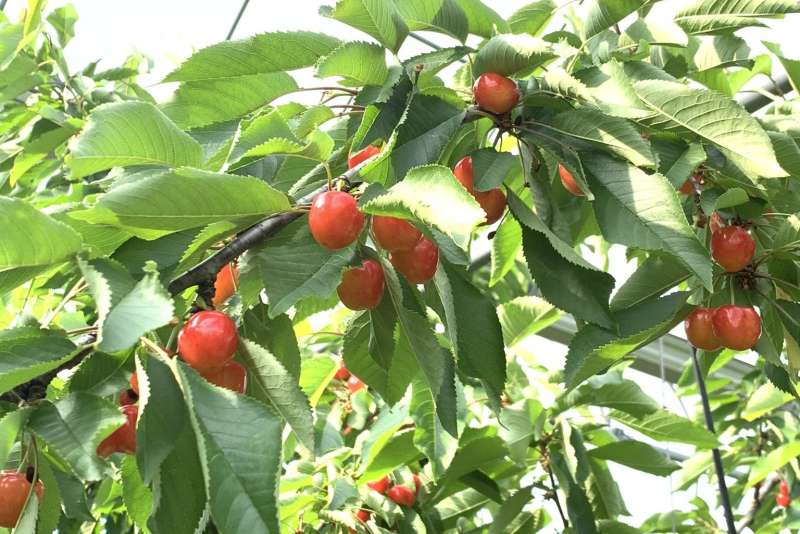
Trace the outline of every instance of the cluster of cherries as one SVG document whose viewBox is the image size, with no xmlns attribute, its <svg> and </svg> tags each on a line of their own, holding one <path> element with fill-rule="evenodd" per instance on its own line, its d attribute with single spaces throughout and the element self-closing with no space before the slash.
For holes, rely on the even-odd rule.
<svg viewBox="0 0 800 534">
<path fill-rule="evenodd" d="M 684 324 L 687 338 L 695 347 L 709 351 L 717 350 L 723 347 L 738 350 L 746 350 L 752 348 L 757 342 L 761 333 L 761 319 L 753 307 L 728 304 L 715 308 L 699 307 L 693 310 L 686 319 Z M 727 273 L 738 273 L 751 263 L 756 249 L 755 241 L 745 228 L 735 225 L 727 226 L 718 214 L 714 213 L 710 218 L 709 226 L 712 231 L 711 246 L 712 257 Z"/>
<path fill-rule="evenodd" d="M 34 469 L 29 467 L 26 474 L 12 470 L 0 471 L 0 527 L 11 529 L 15 527 L 23 510 L 31 489 L 34 473 Z M 34 490 L 35 494 L 39 500 L 43 499 L 45 489 L 43 483 L 38 479 L 34 486 Z"/>
<path fill-rule="evenodd" d="M 366 484 L 370 489 L 385 496 L 398 505 L 406 507 L 411 507 L 415 504 L 417 496 L 420 490 L 421 482 L 418 475 L 415 472 L 412 476 L 415 488 L 413 490 L 404 484 L 393 484 L 388 475 L 378 480 Z M 364 509 L 359 509 L 355 514 L 356 519 L 362 522 L 366 522 L 370 519 L 371 515 L 369 511 Z M 349 532 L 355 532 L 352 528 Z"/>
<path fill-rule="evenodd" d="M 346 383 L 346 385 L 350 393 L 356 393 L 365 387 L 364 382 L 354 375 L 350 373 L 343 363 L 341 364 L 334 376 L 335 379 Z"/>
</svg>

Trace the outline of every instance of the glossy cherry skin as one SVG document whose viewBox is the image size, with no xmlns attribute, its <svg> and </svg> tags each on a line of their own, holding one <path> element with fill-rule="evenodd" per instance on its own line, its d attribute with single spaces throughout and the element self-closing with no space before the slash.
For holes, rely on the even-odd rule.
<svg viewBox="0 0 800 534">
<path fill-rule="evenodd" d="M 365 386 L 364 382 L 354 375 L 351 375 L 347 381 L 347 386 L 350 393 L 355 393 L 364 388 Z"/>
<path fill-rule="evenodd" d="M 371 489 L 381 494 L 385 494 L 389 487 L 391 483 L 389 476 L 385 476 L 378 480 L 368 483 L 367 486 Z"/>
<path fill-rule="evenodd" d="M 226 363 L 232 359 L 238 345 L 238 336 L 235 324 L 231 318 L 219 311 L 200 311 L 192 316 L 183 327 L 178 336 L 178 350 L 181 357 L 192 367 L 201 372 L 221 369 Z"/>
<path fill-rule="evenodd" d="M 348 160 L 348 168 L 351 169 L 355 167 L 364 161 L 375 155 L 380 154 L 380 148 L 370 145 L 363 149 L 351 155 Z"/>
<path fill-rule="evenodd" d="M 343 363 L 342 363 L 335 373 L 334 378 L 341 381 L 345 381 L 350 377 L 350 373 L 349 372 Z"/>
<path fill-rule="evenodd" d="M 202 373 L 202 375 L 207 381 L 220 387 L 225 388 L 240 394 L 244 394 L 246 390 L 246 381 L 247 373 L 245 367 L 235 361 L 229 361 L 220 370 L 213 370 Z"/>
<path fill-rule="evenodd" d="M 785 494 L 777 494 L 775 500 L 777 506 L 784 508 L 788 508 L 790 504 L 790 496 Z"/>
<path fill-rule="evenodd" d="M 684 321 L 684 325 L 687 338 L 692 345 L 697 348 L 708 351 L 715 351 L 722 347 L 722 344 L 713 332 L 712 318 L 715 311 L 713 308 L 698 307 L 691 312 Z"/>
<path fill-rule="evenodd" d="M 466 156 L 459 161 L 455 166 L 453 170 L 454 175 L 459 183 L 471 194 L 479 204 L 486 214 L 486 219 L 484 224 L 492 224 L 500 219 L 505 209 L 506 203 L 506 199 L 505 195 L 500 188 L 496 188 L 483 192 L 475 190 L 474 185 L 474 174 L 471 156 Z"/>
<path fill-rule="evenodd" d="M 0 471 L 0 527 L 9 528 L 13 528 L 16 524 L 24 508 L 31 485 L 25 474 L 10 470 L 5 471 Z M 41 481 L 37 481 L 35 488 L 35 492 L 39 500 L 43 499 L 44 491 L 44 486 Z"/>
<path fill-rule="evenodd" d="M 497 114 L 504 114 L 510 111 L 519 101 L 520 95 L 519 90 L 515 82 L 509 78 L 493 72 L 488 72 L 480 75 L 474 83 L 473 88 L 473 93 L 476 104 L 482 109 Z"/>
<path fill-rule="evenodd" d="M 746 350 L 752 348 L 759 339 L 761 332 L 761 320 L 757 312 L 751 307 L 743 307 L 732 305 L 723 305 L 716 309 L 712 317 L 713 332 L 724 347 L 736 350 Z"/>
<path fill-rule="evenodd" d="M 383 249 L 389 252 L 404 251 L 412 249 L 422 236 L 421 232 L 417 228 L 407 221 L 402 219 L 388 216 L 376 216 L 372 216 L 372 227 L 373 233 L 378 245 Z"/>
<path fill-rule="evenodd" d="M 752 261 L 755 251 L 756 245 L 754 240 L 746 230 L 740 226 L 729 226 L 720 229 L 712 234 L 711 243 L 711 251 L 713 259 L 728 272 L 736 272 L 740 271 Z"/>
<path fill-rule="evenodd" d="M 219 306 L 229 299 L 235 292 L 238 286 L 238 268 L 233 264 L 228 263 L 218 273 L 215 282 L 215 292 L 212 300 L 213 306 Z"/>
<path fill-rule="evenodd" d="M 726 226 L 726 222 L 717 212 L 713 212 L 709 218 L 708 226 L 712 234 L 720 230 Z"/>
<path fill-rule="evenodd" d="M 372 309 L 378 306 L 383 296 L 385 279 L 383 270 L 379 263 L 370 259 L 362 261 L 362 266 L 344 271 L 341 282 L 337 288 L 337 293 L 342 303 L 351 310 L 361 310 Z"/>
<path fill-rule="evenodd" d="M 387 497 L 398 505 L 409 507 L 413 506 L 416 501 L 415 493 L 409 488 L 403 485 L 395 485 L 387 491 Z"/>
<path fill-rule="evenodd" d="M 331 250 L 341 249 L 353 243 L 358 237 L 364 225 L 364 216 L 358 209 L 357 203 L 354 197 L 348 193 L 337 191 L 329 191 L 317 195 L 312 204 L 309 215 L 309 227 L 313 237 L 320 245 Z"/>
<path fill-rule="evenodd" d="M 575 196 L 585 196 L 583 192 L 578 185 L 575 180 L 573 176 L 569 170 L 560 163 L 558 166 L 558 171 L 562 184 L 569 192 Z"/>
<path fill-rule="evenodd" d="M 453 170 L 453 173 L 457 181 L 472 195 L 474 195 L 474 175 L 471 156 L 466 156 L 457 162 Z"/>
<path fill-rule="evenodd" d="M 355 515 L 356 519 L 362 522 L 365 522 L 369 520 L 371 515 L 369 511 L 363 509 L 359 509 L 356 513 Z"/>
<path fill-rule="evenodd" d="M 136 424 L 138 416 L 138 406 L 134 405 L 126 405 L 121 408 L 123 413 L 127 418 L 126 422 L 103 441 L 100 444 L 97 448 L 97 454 L 102 457 L 106 457 L 116 452 L 128 454 L 134 454 L 136 451 Z"/>
<path fill-rule="evenodd" d="M 390 255 L 390 260 L 395 269 L 405 276 L 408 281 L 414 284 L 418 284 L 425 283 L 434 277 L 438 263 L 438 247 L 429 240 L 423 237 L 415 246 L 411 251 L 403 252 L 395 252 Z"/>
</svg>

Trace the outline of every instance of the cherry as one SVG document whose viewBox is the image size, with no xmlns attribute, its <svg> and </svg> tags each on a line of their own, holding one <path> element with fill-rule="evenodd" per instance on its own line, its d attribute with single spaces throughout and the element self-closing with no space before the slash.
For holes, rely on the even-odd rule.
<svg viewBox="0 0 800 534">
<path fill-rule="evenodd" d="M 684 325 L 687 338 L 691 344 L 697 348 L 709 351 L 716 351 L 723 345 L 714 333 L 712 323 L 712 317 L 715 311 L 713 308 L 697 307 L 689 314 L 685 320 Z"/>
<path fill-rule="evenodd" d="M 691 179 L 688 179 L 680 186 L 679 191 L 680 193 L 687 196 L 694 194 L 695 190 Z"/>
<path fill-rule="evenodd" d="M 502 75 L 492 72 L 488 72 L 480 75 L 475 82 L 473 86 L 473 93 L 476 104 L 482 109 L 497 114 L 504 114 L 510 111 L 519 101 L 520 95 L 518 87 L 514 81 Z"/>
<path fill-rule="evenodd" d="M 506 199 L 505 195 L 499 187 L 485 192 L 476 191 L 474 187 L 474 174 L 471 156 L 466 156 L 459 161 L 455 166 L 453 170 L 454 175 L 459 183 L 471 194 L 479 204 L 486 214 L 486 220 L 484 224 L 491 224 L 499 220 L 505 209 L 506 203 Z"/>
<path fill-rule="evenodd" d="M 380 154 L 380 148 L 370 145 L 363 149 L 351 155 L 348 160 L 348 168 L 351 169 L 355 167 L 364 161 L 375 155 Z"/>
<path fill-rule="evenodd" d="M 136 403 L 139 397 L 132 389 L 128 389 L 123 391 L 119 395 L 118 400 L 118 404 L 121 406 L 131 405 Z"/>
<path fill-rule="evenodd" d="M 320 245 L 331 250 L 341 249 L 353 243 L 358 237 L 364 225 L 364 216 L 358 209 L 357 203 L 354 197 L 347 193 L 339 191 L 329 191 L 317 195 L 312 203 L 309 215 L 309 226 L 313 237 Z"/>
<path fill-rule="evenodd" d="M 361 267 L 348 269 L 342 275 L 342 280 L 337 289 L 337 293 L 342 303 L 351 310 L 360 310 L 373 309 L 378 306 L 382 298 L 384 290 L 384 272 L 379 263 L 371 259 L 363 260 Z"/>
<path fill-rule="evenodd" d="M 228 263 L 218 273 L 215 282 L 215 292 L 212 300 L 213 306 L 219 306 L 229 299 L 235 292 L 238 285 L 238 269 L 235 265 Z"/>
<path fill-rule="evenodd" d="M 416 284 L 424 283 L 430 280 L 435 274 L 438 262 L 438 247 L 429 240 L 423 237 L 420 240 L 411 251 L 401 252 L 395 252 L 390 255 L 390 260 L 395 269 L 404 275 L 409 282 Z"/>
<path fill-rule="evenodd" d="M 232 319 L 222 312 L 216 311 L 200 311 L 192 316 L 183 327 L 178 336 L 178 348 L 180 356 L 192 367 L 199 371 L 219 370 L 232 358 L 238 345 L 238 338 L 236 326 Z"/>
<path fill-rule="evenodd" d="M 369 483 L 367 485 L 369 488 L 381 494 L 385 494 L 389 487 L 391 483 L 389 476 L 387 475 L 380 479 Z"/>
<path fill-rule="evenodd" d="M 717 212 L 713 212 L 709 218 L 708 224 L 712 234 L 720 230 L 726 226 L 726 222 Z"/>
<path fill-rule="evenodd" d="M 240 394 L 244 394 L 246 390 L 246 381 L 247 373 L 245 367 L 234 361 L 229 361 L 220 370 L 213 370 L 202 373 L 202 375 L 207 381 L 220 387 L 225 388 Z"/>
<path fill-rule="evenodd" d="M 127 419 L 125 423 L 100 443 L 97 449 L 97 456 L 106 457 L 116 452 L 120 452 L 133 455 L 136 451 L 136 424 L 138 416 L 138 406 L 134 405 L 127 405 L 120 408 Z"/>
<path fill-rule="evenodd" d="M 751 307 L 742 307 L 728 304 L 721 306 L 714 312 L 712 318 L 713 332 L 724 347 L 736 350 L 746 350 L 752 348 L 759 339 L 761 332 L 761 320 L 757 312 Z"/>
<path fill-rule="evenodd" d="M 363 509 L 359 509 L 356 513 L 355 515 L 356 519 L 362 522 L 365 522 L 369 520 L 371 515 L 369 511 Z"/>
<path fill-rule="evenodd" d="M 347 381 L 347 386 L 350 392 L 355 393 L 360 390 L 364 388 L 365 386 L 364 382 L 354 375 L 351 375 Z"/>
<path fill-rule="evenodd" d="M 780 493 L 776 495 L 775 502 L 776 500 L 776 505 L 783 508 L 788 508 L 790 504 L 790 496 L 786 494 Z"/>
<path fill-rule="evenodd" d="M 388 216 L 372 216 L 372 229 L 378 245 L 385 250 L 390 252 L 405 251 L 412 249 L 422 236 L 421 232 L 409 222 L 405 220 Z"/>
<path fill-rule="evenodd" d="M 578 185 L 573 176 L 568 169 L 561 164 L 558 164 L 558 171 L 562 184 L 569 192 L 575 196 L 585 196 L 583 192 Z"/>
<path fill-rule="evenodd" d="M 409 488 L 403 485 L 395 485 L 387 491 L 387 497 L 398 505 L 410 507 L 413 506 L 416 501 L 415 493 Z"/>
<path fill-rule="evenodd" d="M 736 272 L 740 271 L 752 261 L 756 246 L 754 240 L 746 230 L 740 226 L 729 226 L 720 229 L 712 234 L 711 243 L 711 251 L 713 259 L 728 272 Z"/>
<path fill-rule="evenodd" d="M 28 479 L 25 473 L 21 473 L 11 470 L 0 471 L 0 527 L 9 528 L 15 527 L 24 508 L 31 487 L 31 483 Z M 37 481 L 35 487 L 35 492 L 39 500 L 43 499 L 44 491 L 44 486 L 41 481 Z"/>
<path fill-rule="evenodd" d="M 335 373 L 334 378 L 341 381 L 346 381 L 350 376 L 349 372 L 343 362 Z"/>
</svg>

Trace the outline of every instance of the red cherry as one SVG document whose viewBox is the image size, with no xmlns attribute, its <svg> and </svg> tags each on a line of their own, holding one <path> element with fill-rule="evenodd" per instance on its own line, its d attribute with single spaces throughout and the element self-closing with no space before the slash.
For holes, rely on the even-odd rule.
<svg viewBox="0 0 800 534">
<path fill-rule="evenodd" d="M 130 383 L 130 389 L 132 390 L 138 395 L 139 393 L 138 376 L 136 372 L 134 372 L 131 376 L 129 381 Z"/>
<path fill-rule="evenodd" d="M 220 387 L 225 388 L 240 394 L 244 394 L 246 390 L 246 381 L 247 373 L 245 367 L 234 361 L 229 361 L 220 370 L 213 370 L 202 373 L 202 375 L 207 381 Z"/>
<path fill-rule="evenodd" d="M 337 289 L 337 293 L 342 303 L 351 310 L 360 310 L 373 309 L 378 306 L 382 298 L 384 290 L 384 273 L 380 264 L 373 260 L 367 259 L 362 262 L 362 267 L 347 269 L 342 275 L 342 280 Z"/>
<path fill-rule="evenodd" d="M 215 292 L 212 300 L 213 306 L 219 306 L 229 299 L 235 292 L 238 286 L 238 269 L 235 265 L 228 263 L 218 272 L 215 283 Z"/>
<path fill-rule="evenodd" d="M 411 251 L 403 252 L 395 252 L 390 255 L 390 260 L 395 269 L 404 275 L 408 281 L 415 284 L 419 284 L 427 282 L 434 276 L 438 262 L 438 247 L 429 240 L 423 237 L 420 240 Z"/>
<path fill-rule="evenodd" d="M 712 323 L 712 318 L 715 311 L 713 308 L 697 307 L 689 314 L 685 320 L 684 325 L 687 338 L 692 345 L 700 349 L 708 351 L 714 351 L 719 349 L 723 345 L 714 333 Z"/>
<path fill-rule="evenodd" d="M 789 494 L 780 493 L 776 495 L 775 501 L 777 506 L 784 508 L 788 508 L 791 500 Z"/>
<path fill-rule="evenodd" d="M 709 218 L 709 229 L 711 230 L 712 234 L 720 230 L 726 226 L 726 222 L 717 212 L 713 212 Z"/>
<path fill-rule="evenodd" d="M 0 527 L 11 528 L 15 527 L 24 508 L 31 485 L 25 473 L 21 473 L 11 470 L 0 471 Z M 40 501 L 43 497 L 44 493 L 44 486 L 41 481 L 37 481 L 35 488 L 35 492 Z"/>
<path fill-rule="evenodd" d="M 364 388 L 365 386 L 364 382 L 354 375 L 351 375 L 347 381 L 347 386 L 350 392 L 355 393 L 360 390 Z"/>
<path fill-rule="evenodd" d="M 380 148 L 370 145 L 363 149 L 351 155 L 348 160 L 348 168 L 351 169 L 355 167 L 364 161 L 375 155 L 380 153 Z"/>
<path fill-rule="evenodd" d="M 420 490 L 421 486 L 421 481 L 419 477 L 415 472 L 412 476 L 415 487 L 415 493 L 418 494 Z"/>
<path fill-rule="evenodd" d="M 372 229 L 378 245 L 385 250 L 390 252 L 401 251 L 406 251 L 412 249 L 422 236 L 421 232 L 414 226 L 406 220 L 388 216 L 372 216 Z"/>
<path fill-rule="evenodd" d="M 558 164 L 558 171 L 562 184 L 569 192 L 575 196 L 585 196 L 585 195 L 576 182 L 573 176 L 568 169 L 561 164 Z"/>
<path fill-rule="evenodd" d="M 712 234 L 711 243 L 711 251 L 713 259 L 728 272 L 736 272 L 740 271 L 752 261 L 756 246 L 754 240 L 746 230 L 740 226 L 729 226 L 720 229 Z"/>
<path fill-rule="evenodd" d="M 789 487 L 788 483 L 784 480 L 781 480 L 779 484 L 779 491 L 780 493 L 785 495 L 789 495 Z"/>
<path fill-rule="evenodd" d="M 492 72 L 488 72 L 479 76 L 473 86 L 473 93 L 476 104 L 482 109 L 497 114 L 503 114 L 509 112 L 519 101 L 520 95 L 518 87 L 514 81 L 504 76 Z"/>
<path fill-rule="evenodd" d="M 309 215 L 309 227 L 314 238 L 320 245 L 331 250 L 341 249 L 353 243 L 358 237 L 364 225 L 364 216 L 358 209 L 357 203 L 354 197 L 347 193 L 339 191 L 329 191 L 317 195 L 312 204 Z"/>
<path fill-rule="evenodd" d="M 355 516 L 358 521 L 365 522 L 369 520 L 371 515 L 369 511 L 363 509 L 359 509 L 356 513 Z"/>
<path fill-rule="evenodd" d="M 126 422 L 103 441 L 100 444 L 97 448 L 97 454 L 102 457 L 106 457 L 116 452 L 121 452 L 127 454 L 134 454 L 136 451 L 136 424 L 138 416 L 138 406 L 134 405 L 126 405 L 121 408 L 123 413 L 127 418 Z"/>
<path fill-rule="evenodd" d="M 757 312 L 751 307 L 743 307 L 732 305 L 723 305 L 716 309 L 712 317 L 713 332 L 724 347 L 736 350 L 746 350 L 752 348 L 759 339 L 761 332 L 761 321 Z"/>
<path fill-rule="evenodd" d="M 238 345 L 238 336 L 235 324 L 231 318 L 219 311 L 200 311 L 192 316 L 183 327 L 178 336 L 178 350 L 181 357 L 192 367 L 199 371 L 220 370 L 233 356 Z"/>
<path fill-rule="evenodd" d="M 349 372 L 343 363 L 342 363 L 335 373 L 334 378 L 341 381 L 345 381 L 350 377 L 350 373 Z"/>
<path fill-rule="evenodd" d="M 498 221 L 502 216 L 505 210 L 506 204 L 506 196 L 500 188 L 495 188 L 485 192 L 475 192 L 475 197 L 479 204 L 486 214 L 486 220 L 485 224 L 489 225 Z"/>
<path fill-rule="evenodd" d="M 691 179 L 688 179 L 680 186 L 679 191 L 680 193 L 687 196 L 694 194 L 695 190 Z"/>
<path fill-rule="evenodd" d="M 391 482 L 388 475 L 380 479 L 369 483 L 367 485 L 369 488 L 381 494 L 385 494 L 389 487 Z"/>
<path fill-rule="evenodd" d="M 474 195 L 474 176 L 471 156 L 467 156 L 458 161 L 453 170 L 453 173 L 457 181 L 472 195 Z"/>
<path fill-rule="evenodd" d="M 409 488 L 403 485 L 395 485 L 387 491 L 387 497 L 398 505 L 409 507 L 413 506 L 416 500 L 416 497 L 413 491 Z"/>
</svg>

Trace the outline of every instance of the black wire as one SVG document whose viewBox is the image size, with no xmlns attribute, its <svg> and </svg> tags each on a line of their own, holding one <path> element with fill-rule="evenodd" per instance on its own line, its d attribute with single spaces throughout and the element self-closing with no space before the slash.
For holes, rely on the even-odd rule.
<svg viewBox="0 0 800 534">
<path fill-rule="evenodd" d="M 712 451 L 713 460 L 717 477 L 721 503 L 723 507 L 727 528 L 728 534 L 736 534 L 736 528 L 734 520 L 728 491 L 725 479 L 725 474 L 719 449 L 715 448 Z M 706 425 L 709 431 L 715 435 L 714 425 L 708 395 L 697 356 L 697 349 L 692 347 L 692 355 L 694 371 L 695 376 L 701 398 Z"/>
<path fill-rule="evenodd" d="M 7 0 L 0 0 L 0 11 L 4 10 L 5 6 L 6 6 Z"/>
<path fill-rule="evenodd" d="M 242 5 L 229 31 L 227 35 L 226 40 L 230 40 L 232 37 L 241 19 L 244 12 L 248 5 L 250 0 L 244 0 Z"/>
</svg>

